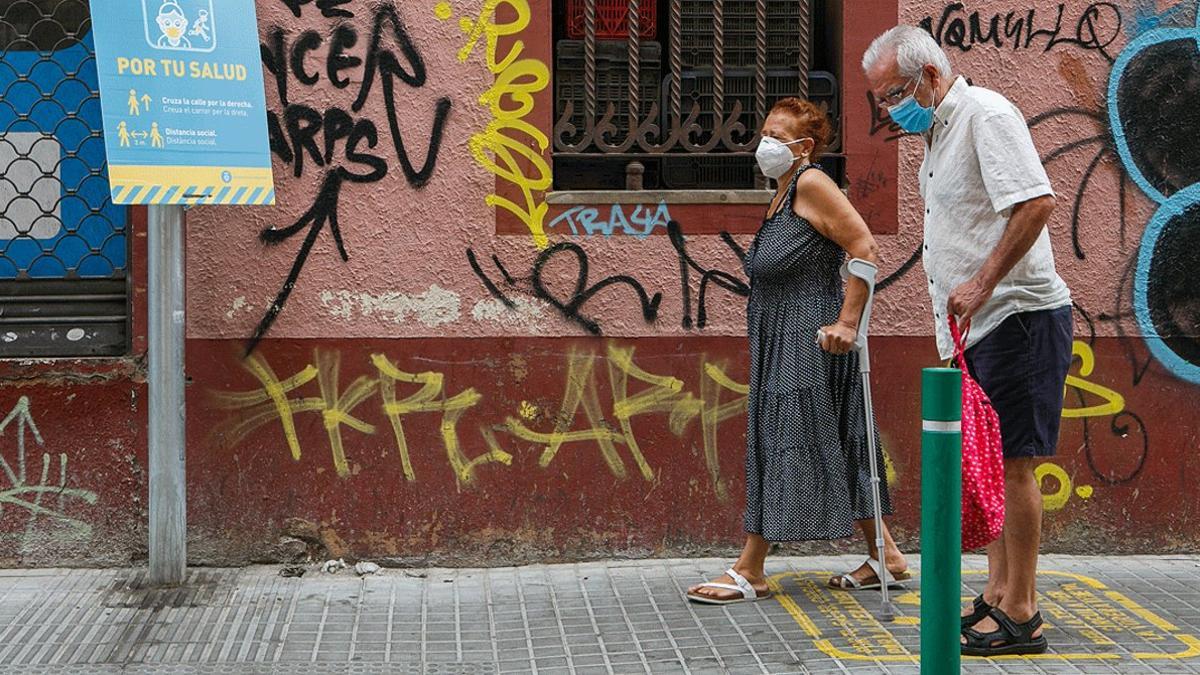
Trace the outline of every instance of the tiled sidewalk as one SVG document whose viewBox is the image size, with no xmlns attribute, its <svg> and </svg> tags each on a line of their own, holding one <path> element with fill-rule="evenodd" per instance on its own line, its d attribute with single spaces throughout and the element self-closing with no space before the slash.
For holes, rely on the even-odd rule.
<svg viewBox="0 0 1200 675">
<path fill-rule="evenodd" d="M 897 596 L 899 619 L 884 625 L 874 619 L 878 594 L 853 595 L 825 590 L 824 579 L 859 562 L 851 558 L 775 558 L 768 567 L 780 591 L 773 600 L 722 607 L 692 605 L 681 598 L 686 586 L 721 573 L 728 560 L 660 560 L 486 569 L 387 570 L 361 579 L 348 570 L 332 576 L 313 570 L 300 579 L 279 577 L 277 568 L 193 569 L 186 588 L 162 590 L 140 588 L 145 573 L 137 570 L 0 570 L 0 672 L 29 673 L 609 673 L 917 673 L 919 583 Z M 1034 659 L 964 660 L 964 673 L 1200 673 L 1200 591 L 1200 557 L 1085 558 L 1050 556 L 1043 559 L 1042 604 L 1053 653 Z M 969 598 L 982 582 L 982 559 L 968 558 L 963 595 Z"/>
</svg>

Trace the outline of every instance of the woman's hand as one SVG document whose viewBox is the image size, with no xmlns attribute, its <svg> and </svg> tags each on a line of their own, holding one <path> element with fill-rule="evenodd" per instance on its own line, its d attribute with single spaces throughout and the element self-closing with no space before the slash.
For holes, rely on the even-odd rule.
<svg viewBox="0 0 1200 675">
<path fill-rule="evenodd" d="M 818 340 L 819 347 L 830 354 L 843 355 L 849 352 L 854 348 L 857 335 L 857 327 L 853 327 L 839 321 L 840 322 L 821 328 Z"/>
</svg>

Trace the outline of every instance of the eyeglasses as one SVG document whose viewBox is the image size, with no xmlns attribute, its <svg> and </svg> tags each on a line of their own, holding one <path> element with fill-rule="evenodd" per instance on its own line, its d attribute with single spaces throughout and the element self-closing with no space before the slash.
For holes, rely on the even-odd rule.
<svg viewBox="0 0 1200 675">
<path fill-rule="evenodd" d="M 878 100 L 877 105 L 880 108 L 887 108 L 896 105 L 908 95 L 905 92 L 914 81 L 917 85 L 913 87 L 913 94 L 921 81 L 919 75 L 917 78 L 911 79 L 903 85 L 894 87 L 886 94 Z"/>
</svg>

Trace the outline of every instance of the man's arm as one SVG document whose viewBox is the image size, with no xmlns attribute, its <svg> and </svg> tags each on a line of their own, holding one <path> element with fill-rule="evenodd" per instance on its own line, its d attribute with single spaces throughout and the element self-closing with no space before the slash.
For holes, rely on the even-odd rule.
<svg viewBox="0 0 1200 675">
<path fill-rule="evenodd" d="M 963 321 L 970 319 L 990 298 L 998 284 L 1029 251 L 1040 235 L 1056 205 L 1056 198 L 1052 195 L 1044 195 L 1015 205 L 1002 237 L 979 271 L 969 280 L 953 290 L 948 299 L 948 311 Z"/>
</svg>

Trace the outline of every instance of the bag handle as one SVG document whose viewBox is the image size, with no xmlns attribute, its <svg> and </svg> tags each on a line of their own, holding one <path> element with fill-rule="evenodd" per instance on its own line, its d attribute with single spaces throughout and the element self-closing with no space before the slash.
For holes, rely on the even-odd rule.
<svg viewBox="0 0 1200 675">
<path fill-rule="evenodd" d="M 969 319 L 963 322 L 961 328 L 955 316 L 952 315 L 948 317 L 949 328 L 954 342 L 954 352 L 951 360 L 957 363 L 960 370 L 966 371 L 967 367 L 965 359 L 966 343 L 969 333 L 971 324 Z"/>
</svg>

